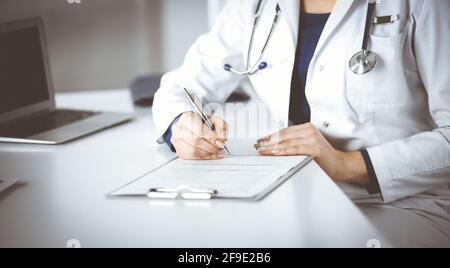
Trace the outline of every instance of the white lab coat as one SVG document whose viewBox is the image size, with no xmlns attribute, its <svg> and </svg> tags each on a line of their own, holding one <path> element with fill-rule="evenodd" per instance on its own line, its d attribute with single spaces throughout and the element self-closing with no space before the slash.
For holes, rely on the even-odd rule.
<svg viewBox="0 0 450 268">
<path fill-rule="evenodd" d="M 377 54 L 379 60 L 374 70 L 366 75 L 355 75 L 349 70 L 348 63 L 351 56 L 361 49 L 367 5 L 366 0 L 338 0 L 326 25 L 310 64 L 306 88 L 306 95 L 311 107 L 312 122 L 336 148 L 349 151 L 367 148 L 380 183 L 383 198 L 368 195 L 366 188 L 353 185 L 341 185 L 345 192 L 356 201 L 370 203 L 388 203 L 395 206 L 425 211 L 448 218 L 450 211 L 450 66 L 450 0 L 378 0 L 375 16 L 400 15 L 400 20 L 392 24 L 374 26 L 370 42 L 370 49 Z M 182 66 L 178 69 L 165 75 L 155 99 L 153 111 L 158 134 L 162 135 L 176 116 L 183 112 L 192 110 L 182 91 L 182 86 L 186 86 L 211 101 L 224 101 L 241 82 L 241 78 L 223 70 L 224 63 L 229 63 L 238 69 L 243 69 L 248 47 L 257 0 L 229 0 L 210 33 L 200 37 L 190 49 Z M 267 105 L 282 127 L 286 127 L 288 122 L 291 82 L 297 42 L 299 15 L 299 0 L 267 0 L 264 4 L 264 10 L 255 38 L 251 62 L 255 61 L 266 38 L 274 17 L 276 2 L 281 6 L 281 17 L 263 59 L 269 63 L 269 68 L 249 78 L 258 95 Z"/>
</svg>

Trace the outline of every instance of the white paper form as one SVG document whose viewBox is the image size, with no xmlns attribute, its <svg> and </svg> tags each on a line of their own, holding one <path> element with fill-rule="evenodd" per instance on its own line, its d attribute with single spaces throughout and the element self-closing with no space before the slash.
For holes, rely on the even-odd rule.
<svg viewBox="0 0 450 268">
<path fill-rule="evenodd" d="M 181 186 L 189 186 L 194 189 L 210 189 L 219 191 L 216 197 L 221 198 L 242 198 L 251 199 L 263 192 L 280 179 L 294 169 L 305 162 L 306 157 L 299 156 L 291 157 L 273 157 L 251 156 L 232 156 L 223 160 L 205 161 L 188 161 L 177 159 L 112 193 L 112 196 L 146 196 L 150 189 L 175 189 Z"/>
<path fill-rule="evenodd" d="M 232 155 L 237 156 L 260 156 L 260 154 L 257 149 L 255 149 L 256 140 L 254 139 L 246 138 L 248 139 L 241 138 L 239 139 L 231 139 L 227 141 L 227 147 Z"/>
</svg>

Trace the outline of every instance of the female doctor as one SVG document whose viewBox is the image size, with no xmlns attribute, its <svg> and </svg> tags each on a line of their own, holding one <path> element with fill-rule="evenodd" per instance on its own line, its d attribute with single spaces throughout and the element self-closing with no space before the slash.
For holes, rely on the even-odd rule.
<svg viewBox="0 0 450 268">
<path fill-rule="evenodd" d="M 224 102 L 245 76 L 249 78 L 259 97 L 263 100 L 280 123 L 280 131 L 258 140 L 256 146 L 262 155 L 288 156 L 293 155 L 310 155 L 334 181 L 341 184 L 349 195 L 356 200 L 369 203 L 392 204 L 397 207 L 423 209 L 441 219 L 446 219 L 446 225 L 450 228 L 450 78 L 448 65 L 450 61 L 450 0 L 302 0 L 229 0 L 210 33 L 200 37 L 190 49 L 182 67 L 164 76 L 154 104 L 154 121 L 159 134 L 183 159 L 219 159 L 227 156 L 223 149 L 227 139 L 226 122 L 217 117 L 212 118 L 218 131 L 213 132 L 203 125 L 201 118 L 194 114 L 184 95 L 183 86 L 211 101 Z"/>
</svg>

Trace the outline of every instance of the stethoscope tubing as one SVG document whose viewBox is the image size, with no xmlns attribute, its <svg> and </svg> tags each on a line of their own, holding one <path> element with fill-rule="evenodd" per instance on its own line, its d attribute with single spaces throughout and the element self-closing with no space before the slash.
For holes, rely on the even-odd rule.
<svg viewBox="0 0 450 268">
<path fill-rule="evenodd" d="M 368 47 L 369 43 L 370 35 L 372 27 L 372 22 L 374 15 L 376 2 L 371 2 L 369 1 L 366 19 L 364 33 L 363 41 L 362 46 L 362 50 L 364 51 L 368 51 Z"/>
<path fill-rule="evenodd" d="M 233 73 L 240 76 L 251 76 L 257 73 L 262 70 L 266 69 L 268 66 L 267 62 L 261 62 L 264 56 L 267 48 L 273 36 L 273 34 L 278 23 L 281 12 L 281 9 L 278 3 L 276 9 L 276 14 L 273 21 L 272 25 L 267 38 L 261 51 L 259 56 L 254 65 L 250 66 L 250 62 L 252 50 L 254 43 L 254 39 L 259 22 L 262 12 L 262 8 L 263 0 L 260 0 L 258 3 L 257 8 L 255 12 L 255 17 L 252 30 L 248 49 L 247 56 L 246 71 L 239 71 L 235 69 L 229 64 L 225 64 L 224 67 L 225 70 Z"/>
<path fill-rule="evenodd" d="M 368 0 L 368 2 L 366 18 L 363 37 L 361 50 L 354 55 L 354 56 L 350 58 L 349 63 L 349 68 L 354 74 L 359 75 L 363 75 L 372 71 L 375 67 L 377 63 L 378 59 L 376 54 L 369 50 L 369 44 L 372 28 L 372 22 L 374 17 L 376 5 L 376 0 Z"/>
<path fill-rule="evenodd" d="M 264 0 L 260 0 L 257 5 L 254 17 L 254 21 L 249 43 L 247 54 L 247 61 L 245 65 L 246 69 L 245 71 L 239 71 L 235 69 L 229 64 L 224 65 L 225 70 L 240 76 L 251 76 L 267 68 L 268 66 L 267 62 L 262 62 L 264 56 L 267 48 L 271 40 L 279 19 L 281 11 L 279 4 L 276 7 L 276 13 L 270 31 L 258 58 L 252 66 L 250 64 L 251 55 L 254 42 L 255 35 L 263 9 L 262 5 Z M 373 70 L 377 62 L 377 56 L 369 50 L 369 45 L 372 26 L 372 22 L 374 17 L 376 5 L 376 0 L 368 0 L 368 4 L 361 50 L 352 57 L 349 62 L 349 69 L 356 74 L 361 75 L 365 74 Z"/>
</svg>

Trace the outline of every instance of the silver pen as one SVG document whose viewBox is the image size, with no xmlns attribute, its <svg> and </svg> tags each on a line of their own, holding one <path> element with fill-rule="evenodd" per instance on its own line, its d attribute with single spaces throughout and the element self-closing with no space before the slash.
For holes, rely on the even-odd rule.
<svg viewBox="0 0 450 268">
<path fill-rule="evenodd" d="M 216 130 L 215 126 L 214 125 L 211 121 L 209 117 L 205 115 L 203 111 L 204 109 L 202 103 L 198 97 L 192 92 L 185 88 L 184 87 L 184 91 L 188 100 L 191 104 L 196 112 L 202 119 L 208 128 L 215 132 Z M 223 149 L 227 155 L 231 155 L 231 154 L 226 145 Z"/>
</svg>

